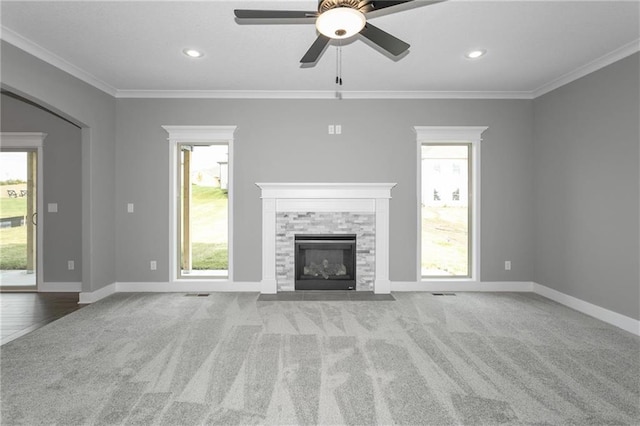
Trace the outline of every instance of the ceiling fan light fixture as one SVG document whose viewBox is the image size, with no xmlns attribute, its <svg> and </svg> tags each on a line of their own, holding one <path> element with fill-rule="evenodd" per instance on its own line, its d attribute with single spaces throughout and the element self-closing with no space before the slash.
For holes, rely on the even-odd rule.
<svg viewBox="0 0 640 426">
<path fill-rule="evenodd" d="M 366 19 L 363 13 L 355 9 L 347 7 L 336 7 L 321 14 L 316 21 L 316 27 L 319 32 L 327 37 L 334 39 L 343 39 L 351 37 L 360 32 L 366 23 Z"/>
</svg>

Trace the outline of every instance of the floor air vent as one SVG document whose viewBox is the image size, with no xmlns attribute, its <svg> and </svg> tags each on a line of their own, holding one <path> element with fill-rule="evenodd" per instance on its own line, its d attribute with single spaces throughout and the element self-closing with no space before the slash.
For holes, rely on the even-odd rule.
<svg viewBox="0 0 640 426">
<path fill-rule="evenodd" d="M 207 293 L 189 293 L 184 296 L 188 297 L 207 297 L 211 294 Z"/>
<path fill-rule="evenodd" d="M 454 293 L 432 293 L 433 296 L 456 296 L 456 294 Z"/>
</svg>

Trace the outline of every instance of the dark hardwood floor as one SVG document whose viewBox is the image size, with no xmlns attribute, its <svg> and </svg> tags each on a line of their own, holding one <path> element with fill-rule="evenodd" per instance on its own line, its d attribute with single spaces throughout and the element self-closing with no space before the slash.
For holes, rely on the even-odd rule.
<svg viewBox="0 0 640 426">
<path fill-rule="evenodd" d="M 78 293 L 70 293 L 0 292 L 0 345 L 3 345 L 64 316 L 84 306 L 78 304 Z"/>
</svg>

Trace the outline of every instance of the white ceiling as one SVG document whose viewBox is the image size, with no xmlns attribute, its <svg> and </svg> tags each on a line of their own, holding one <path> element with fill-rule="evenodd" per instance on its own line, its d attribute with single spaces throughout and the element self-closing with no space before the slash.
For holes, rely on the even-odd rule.
<svg viewBox="0 0 640 426">
<path fill-rule="evenodd" d="M 330 46 L 314 67 L 302 68 L 299 61 L 316 37 L 314 23 L 281 25 L 239 24 L 234 20 L 234 8 L 262 9 L 316 10 L 317 1 L 110 1 L 3 1 L 1 5 L 2 38 L 116 96 L 161 96 L 280 97 L 319 97 L 335 93 L 336 47 Z M 371 23 L 411 44 L 408 54 L 395 60 L 382 53 L 358 36 L 343 45 L 343 93 L 355 97 L 500 97 L 531 98 L 639 50 L 640 26 L 640 1 L 467 1 L 453 0 L 426 6 L 417 2 L 388 9 L 398 11 L 369 18 Z M 184 47 L 196 47 L 206 53 L 202 59 L 191 59 L 181 54 Z M 488 54 L 480 60 L 470 61 L 463 55 L 472 48 L 486 49 Z"/>
</svg>

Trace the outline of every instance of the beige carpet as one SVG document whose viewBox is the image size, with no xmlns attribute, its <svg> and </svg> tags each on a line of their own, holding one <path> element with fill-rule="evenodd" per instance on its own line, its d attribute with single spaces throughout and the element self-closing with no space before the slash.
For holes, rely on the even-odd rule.
<svg viewBox="0 0 640 426">
<path fill-rule="evenodd" d="M 116 294 L 1 347 L 1 425 L 60 424 L 151 424 L 174 425 L 213 424 L 378 424 L 437 425 L 454 424 L 575 425 L 640 424 L 640 342 L 637 337 L 532 294 L 459 293 L 455 296 L 437 296 L 427 293 L 394 293 L 396 301 L 258 301 L 258 294 L 219 293 L 200 298 L 175 294 Z"/>
</svg>

